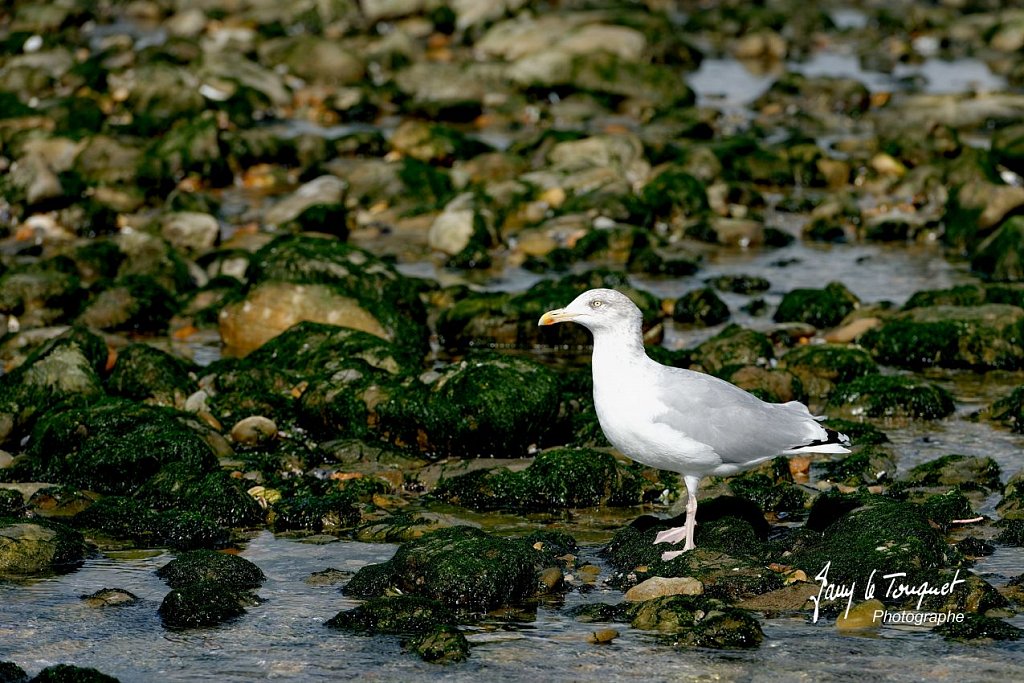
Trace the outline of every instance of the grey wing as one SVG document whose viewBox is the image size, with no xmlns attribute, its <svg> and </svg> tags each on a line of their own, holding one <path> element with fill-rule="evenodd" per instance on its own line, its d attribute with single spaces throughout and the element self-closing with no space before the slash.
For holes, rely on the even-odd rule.
<svg viewBox="0 0 1024 683">
<path fill-rule="evenodd" d="M 675 368 L 665 368 L 669 375 L 660 375 L 668 381 L 658 383 L 655 390 L 666 411 L 655 418 L 690 438 L 711 446 L 724 463 L 744 464 L 778 455 L 785 451 L 828 436 L 803 404 L 792 402 L 783 404 L 767 403 L 728 382 L 701 373 Z"/>
</svg>

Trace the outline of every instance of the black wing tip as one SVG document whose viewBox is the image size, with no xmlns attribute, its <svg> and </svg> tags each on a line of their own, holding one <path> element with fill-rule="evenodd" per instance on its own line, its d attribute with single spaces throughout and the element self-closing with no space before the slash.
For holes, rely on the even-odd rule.
<svg viewBox="0 0 1024 683">
<path fill-rule="evenodd" d="M 840 432 L 826 427 L 826 438 L 813 441 L 800 448 L 808 448 L 824 446 L 834 444 L 846 447 L 851 447 L 851 442 L 848 436 Z"/>
</svg>

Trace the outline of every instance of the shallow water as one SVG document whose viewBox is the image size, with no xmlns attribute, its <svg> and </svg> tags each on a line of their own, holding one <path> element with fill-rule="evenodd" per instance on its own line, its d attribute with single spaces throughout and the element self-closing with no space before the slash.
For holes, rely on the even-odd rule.
<svg viewBox="0 0 1024 683">
<path fill-rule="evenodd" d="M 588 634 L 607 625 L 577 623 L 558 609 L 541 607 L 531 623 L 487 623 L 469 630 L 472 658 L 457 667 L 436 667 L 400 650 L 399 638 L 354 636 L 330 630 L 323 623 L 338 611 L 356 605 L 333 586 L 311 586 L 304 582 L 309 574 L 331 567 L 348 571 L 389 558 L 396 546 L 342 541 L 322 546 L 277 538 L 265 531 L 251 541 L 241 554 L 261 567 L 269 579 L 258 592 L 264 602 L 236 621 L 221 628 L 174 632 L 162 628 L 156 610 L 168 589 L 153 572 L 172 558 L 168 553 L 137 560 L 92 559 L 76 573 L 20 585 L 0 583 L 0 660 L 13 660 L 31 674 L 60 661 L 95 667 L 124 681 L 161 681 L 338 680 L 358 677 L 367 680 L 516 680 L 566 681 L 588 679 L 661 681 L 708 677 L 712 680 L 850 680 L 855 677 L 913 682 L 924 677 L 940 681 L 982 680 L 999 675 L 1014 681 L 1024 679 L 1024 642 L 972 647 L 948 642 L 922 629 L 887 627 L 872 635 L 840 635 L 826 619 L 809 626 L 810 614 L 762 620 L 766 640 L 760 649 L 751 652 L 677 651 L 658 643 L 650 633 L 615 624 L 621 635 L 611 645 L 597 646 L 587 643 Z M 1024 561 L 1022 549 L 1000 549 L 975 568 L 997 584 Z M 143 598 L 137 605 L 97 609 L 85 606 L 78 597 L 105 587 L 121 587 Z M 570 593 L 565 598 L 566 609 L 584 603 L 622 600 L 619 591 L 599 588 L 590 594 Z M 583 549 L 583 559 L 606 568 L 593 547 Z M 1010 620 L 1024 626 L 1024 617 Z"/>
</svg>

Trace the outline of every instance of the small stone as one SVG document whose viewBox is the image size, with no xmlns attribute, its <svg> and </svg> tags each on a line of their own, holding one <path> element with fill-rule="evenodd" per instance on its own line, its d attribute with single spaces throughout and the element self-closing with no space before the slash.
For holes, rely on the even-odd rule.
<svg viewBox="0 0 1024 683">
<path fill-rule="evenodd" d="M 220 233 L 220 228 L 217 220 L 213 215 L 197 212 L 183 211 L 168 214 L 161 219 L 161 234 L 169 242 L 177 248 L 193 254 L 201 254 L 212 248 L 215 244 Z"/>
<path fill-rule="evenodd" d="M 14 461 L 14 456 L 7 452 L 0 449 L 0 469 L 9 468 Z"/>
<path fill-rule="evenodd" d="M 540 572 L 538 579 L 538 585 L 542 592 L 551 592 L 555 591 L 562 585 L 564 577 L 562 570 L 557 567 L 550 567 Z"/>
<path fill-rule="evenodd" d="M 852 631 L 878 628 L 881 624 L 881 615 L 885 610 L 885 605 L 877 599 L 872 599 L 852 606 L 848 613 L 841 613 L 835 624 L 836 628 L 841 631 Z"/>
<path fill-rule="evenodd" d="M 620 635 L 618 631 L 614 629 L 606 628 L 608 629 L 601 629 L 591 633 L 588 637 L 588 642 L 592 644 L 609 644 Z"/>
<path fill-rule="evenodd" d="M 648 579 L 630 589 L 625 595 L 626 600 L 632 602 L 641 602 L 660 597 L 675 595 L 698 595 L 703 593 L 703 584 L 698 580 L 692 577 L 673 577 L 669 578 L 656 576 Z"/>
<path fill-rule="evenodd" d="M 137 596 L 126 590 L 122 589 L 101 589 L 91 594 L 81 596 L 82 601 L 89 606 L 98 608 L 105 607 L 135 604 L 141 599 Z"/>
<path fill-rule="evenodd" d="M 266 417 L 257 415 L 244 418 L 235 424 L 230 433 L 232 439 L 237 443 L 248 445 L 256 445 L 273 439 L 277 433 L 277 427 L 274 421 Z"/>
</svg>

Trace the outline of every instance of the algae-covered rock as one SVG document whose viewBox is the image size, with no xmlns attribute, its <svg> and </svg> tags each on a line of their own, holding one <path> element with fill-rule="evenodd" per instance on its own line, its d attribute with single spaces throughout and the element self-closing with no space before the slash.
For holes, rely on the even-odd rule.
<svg viewBox="0 0 1024 683">
<path fill-rule="evenodd" d="M 85 294 L 81 289 L 81 282 L 73 264 L 65 258 L 55 258 L 30 264 L 0 273 L 0 313 L 17 316 L 20 322 L 27 327 L 45 326 L 68 320 L 80 307 Z"/>
<path fill-rule="evenodd" d="M 834 282 L 821 289 L 793 289 L 784 296 L 774 316 L 776 322 L 804 322 L 819 328 L 825 328 L 835 326 L 859 305 L 859 299 L 840 283 Z"/>
<path fill-rule="evenodd" d="M 33 469 L 45 480 L 69 484 L 105 493 L 120 494 L 133 492 L 162 467 L 177 461 L 199 474 L 216 467 L 216 457 L 202 435 L 179 418 L 179 414 L 167 409 L 116 399 L 85 407 L 49 412 L 35 427 L 28 452 Z"/>
<path fill-rule="evenodd" d="M 285 498 L 274 504 L 270 519 L 274 531 L 297 530 L 312 531 L 318 533 L 336 531 L 353 526 L 360 521 L 360 512 L 352 495 L 347 492 L 339 491 L 325 495 L 303 494 Z"/>
<path fill-rule="evenodd" d="M 433 494 L 441 499 L 476 510 L 545 510 L 603 505 L 631 506 L 641 503 L 646 481 L 607 453 L 586 448 L 554 448 L 538 455 L 527 469 L 520 472 L 512 472 L 506 469 L 480 470 L 442 480 Z"/>
<path fill-rule="evenodd" d="M 731 323 L 714 337 L 697 346 L 691 353 L 691 361 L 706 372 L 717 376 L 727 369 L 747 365 L 764 366 L 774 357 L 773 345 L 766 335 Z"/>
<path fill-rule="evenodd" d="M 533 348 L 540 345 L 579 347 L 591 345 L 590 333 L 575 325 L 560 325 L 538 328 L 537 322 L 542 314 L 549 310 L 566 306 L 577 296 L 588 289 L 605 287 L 617 289 L 631 298 L 643 312 L 643 328 L 648 331 L 661 317 L 660 301 L 655 296 L 631 286 L 626 274 L 608 269 L 596 269 L 584 273 L 568 275 L 556 280 L 543 280 L 521 294 L 485 293 L 467 296 L 441 312 L 437 322 L 437 333 L 444 348 L 462 350 L 478 347 L 496 347 Z"/>
<path fill-rule="evenodd" d="M 829 405 L 840 416 L 851 418 L 882 418 L 940 419 L 952 413 L 955 407 L 952 395 L 940 386 L 903 376 L 893 376 L 872 374 L 861 377 L 837 387 L 829 399 Z"/>
<path fill-rule="evenodd" d="M 11 489 L 0 488 L 0 517 L 20 517 L 26 508 L 25 502 L 22 495 L 19 491 Z"/>
<path fill-rule="evenodd" d="M 0 664 L 0 680 L 4 683 L 26 683 L 30 679 L 23 669 L 13 662 L 3 661 Z"/>
<path fill-rule="evenodd" d="M 231 537 L 230 532 L 208 517 L 200 513 L 188 511 L 168 510 L 157 514 L 155 524 L 156 535 L 160 542 L 173 549 L 183 551 L 202 549 L 214 549 L 226 547 L 230 543 Z"/>
<path fill-rule="evenodd" d="M 804 388 L 810 396 L 825 397 L 839 384 L 851 381 L 859 377 L 877 372 L 877 364 L 864 349 L 854 346 L 835 344 L 816 344 L 799 346 L 787 352 L 781 360 L 781 366 L 799 377 Z"/>
<path fill-rule="evenodd" d="M 767 512 L 793 512 L 803 510 L 809 495 L 790 481 L 777 481 L 764 473 L 754 472 L 741 474 L 729 480 L 729 488 L 737 497 L 751 501 Z"/>
<path fill-rule="evenodd" d="M 861 586 L 876 569 L 875 581 L 882 597 L 887 582 L 878 577 L 891 572 L 908 572 L 908 583 L 922 570 L 931 570 L 946 566 L 955 559 L 955 553 L 932 526 L 919 508 L 913 504 L 879 497 L 862 498 L 864 504 L 840 516 L 820 533 L 803 539 L 803 545 L 795 549 L 788 563 L 805 571 L 808 576 L 816 576 L 829 564 L 828 578 L 830 582 L 859 582 Z"/>
<path fill-rule="evenodd" d="M 1001 422 L 1017 433 L 1024 433 L 1024 387 L 1018 387 L 1008 395 L 995 401 L 982 415 L 990 419 Z"/>
<path fill-rule="evenodd" d="M 364 331 L 394 343 L 396 352 L 410 359 L 419 359 L 427 349 L 427 333 L 424 309 L 415 284 L 379 258 L 365 251 L 332 239 L 300 235 L 277 238 L 254 254 L 247 276 L 250 285 L 243 299 L 226 307 L 220 315 L 220 330 L 225 343 L 237 354 L 244 355 L 303 320 L 342 326 Z"/>
<path fill-rule="evenodd" d="M 263 522 L 265 514 L 253 497 L 248 494 L 242 482 L 224 471 L 196 472 L 188 463 L 175 462 L 167 465 L 146 481 L 135 493 L 135 498 L 148 503 L 158 510 L 177 510 L 199 513 L 224 526 L 233 527 L 252 526 Z"/>
<path fill-rule="evenodd" d="M 953 368 L 990 369 L 1016 369 L 1024 367 L 1024 308 L 1006 304 L 985 304 L 978 306 L 950 306 L 946 305 L 915 308 L 895 316 L 881 327 L 869 331 L 859 340 L 881 363 L 914 369 L 936 366 Z"/>
<path fill-rule="evenodd" d="M 370 634 L 386 634 L 405 635 L 429 632 L 438 626 L 456 624 L 456 618 L 451 609 L 437 600 L 411 595 L 398 595 L 394 596 L 371 598 L 357 607 L 340 612 L 326 622 L 327 626 L 350 632 Z"/>
<path fill-rule="evenodd" d="M 559 382 L 554 372 L 527 358 L 486 352 L 476 352 L 450 367 L 429 386 L 411 385 L 403 393 L 396 393 L 377 407 L 380 432 L 397 445 L 417 447 L 425 453 L 437 457 L 519 457 L 541 444 L 557 424 L 555 420 L 559 403 Z"/>
<path fill-rule="evenodd" d="M 942 494 L 935 494 L 927 497 L 921 504 L 921 508 L 926 517 L 941 529 L 948 530 L 953 521 L 973 518 L 976 516 L 970 502 L 957 487 Z"/>
<path fill-rule="evenodd" d="M 46 667 L 30 680 L 34 683 L 118 683 L 119 679 L 101 672 L 95 668 L 78 666 L 69 664 L 57 664 Z"/>
<path fill-rule="evenodd" d="M 267 579 L 263 572 L 252 562 L 236 555 L 206 550 L 195 550 L 179 554 L 176 558 L 156 570 L 156 574 L 172 588 L 180 588 L 203 582 L 214 582 L 233 589 L 256 589 Z"/>
<path fill-rule="evenodd" d="M 165 627 L 175 629 L 197 628 L 215 626 L 241 616 L 246 613 L 245 607 L 257 601 L 254 595 L 248 591 L 229 588 L 219 581 L 201 581 L 188 584 L 173 590 L 165 596 L 159 608 L 158 612 Z"/>
<path fill-rule="evenodd" d="M 171 318 L 177 311 L 178 306 L 173 296 L 155 279 L 146 275 L 128 275 L 111 283 L 91 301 L 79 317 L 79 321 L 92 328 L 104 330 L 154 334 L 164 333 Z"/>
<path fill-rule="evenodd" d="M 760 645 L 764 637 L 758 621 L 750 612 L 730 606 L 723 601 L 703 596 L 687 596 L 680 595 L 657 598 L 631 606 L 628 613 L 633 627 L 648 630 L 655 630 L 672 636 L 673 644 L 720 649 L 754 648 Z"/>
<path fill-rule="evenodd" d="M 0 444 L 27 431 L 42 412 L 66 401 L 86 402 L 101 397 L 103 392 L 100 374 L 106 364 L 107 356 L 106 346 L 100 338 L 81 327 L 73 327 L 66 333 L 45 344 L 13 371 L 0 376 Z"/>
<path fill-rule="evenodd" d="M 106 382 L 107 391 L 112 395 L 156 405 L 180 409 L 185 408 L 185 399 L 194 392 L 194 382 L 189 373 L 189 366 L 183 361 L 157 348 L 144 344 L 132 344 L 118 352 L 116 362 Z"/>
<path fill-rule="evenodd" d="M 382 564 L 363 567 L 346 586 L 346 593 L 359 597 L 377 597 L 390 588 L 398 589 L 405 594 L 431 598 L 458 612 L 484 612 L 503 605 L 514 605 L 531 595 L 536 585 L 536 562 L 545 556 L 526 541 L 496 537 L 471 527 L 452 527 L 426 535 L 419 539 L 402 544 L 392 559 Z"/>
<path fill-rule="evenodd" d="M 897 470 L 897 459 L 894 450 L 886 446 L 869 443 L 860 447 L 852 454 L 840 459 L 821 463 L 822 479 L 850 486 L 875 485 L 892 480 Z"/>
<path fill-rule="evenodd" d="M 86 547 L 82 533 L 63 524 L 39 519 L 28 520 L 6 517 L 0 519 L 0 575 L 8 577 L 27 576 L 53 572 L 66 572 L 76 568 L 82 564 L 86 553 Z"/>
<path fill-rule="evenodd" d="M 344 196 L 346 188 L 344 181 L 332 175 L 325 175 L 314 179 L 304 184 L 269 208 L 264 215 L 264 221 L 271 227 L 279 231 L 290 232 L 310 231 L 331 234 L 344 238 L 348 233 L 345 217 Z"/>
<path fill-rule="evenodd" d="M 916 485 L 927 486 L 955 486 L 965 490 L 976 490 L 999 491 L 1001 486 L 999 465 L 990 457 L 950 454 L 915 466 L 907 473 L 905 480 Z"/>
<path fill-rule="evenodd" d="M 89 532 L 97 532 L 118 539 L 130 540 L 141 546 L 159 543 L 160 522 L 154 510 L 148 505 L 135 499 L 121 496 L 105 496 L 74 517 L 73 522 L 76 526 Z"/>
<path fill-rule="evenodd" d="M 449 625 L 440 625 L 428 631 L 415 635 L 405 643 L 405 647 L 419 655 L 425 661 L 437 664 L 457 663 L 466 660 L 469 656 L 469 643 L 464 634 L 456 627 Z"/>
<path fill-rule="evenodd" d="M 971 261 L 972 269 L 992 280 L 1017 282 L 1024 279 L 1024 216 L 1012 216 L 978 246 Z"/>
<path fill-rule="evenodd" d="M 703 326 L 711 326 L 727 321 L 730 315 L 728 307 L 714 292 L 711 288 L 701 288 L 690 292 L 677 299 L 673 307 L 672 317 L 676 322 L 696 324 Z"/>
<path fill-rule="evenodd" d="M 989 617 L 979 614 L 967 613 L 962 615 L 964 620 L 950 621 L 936 628 L 935 632 L 941 635 L 947 640 L 966 641 L 982 641 L 986 640 L 1009 641 L 1019 640 L 1024 634 L 1024 630 L 999 619 Z"/>
<path fill-rule="evenodd" d="M 1000 515 L 1005 519 L 1024 519 L 1024 469 L 1011 476 L 1003 490 L 1003 496 L 996 508 Z"/>
</svg>

